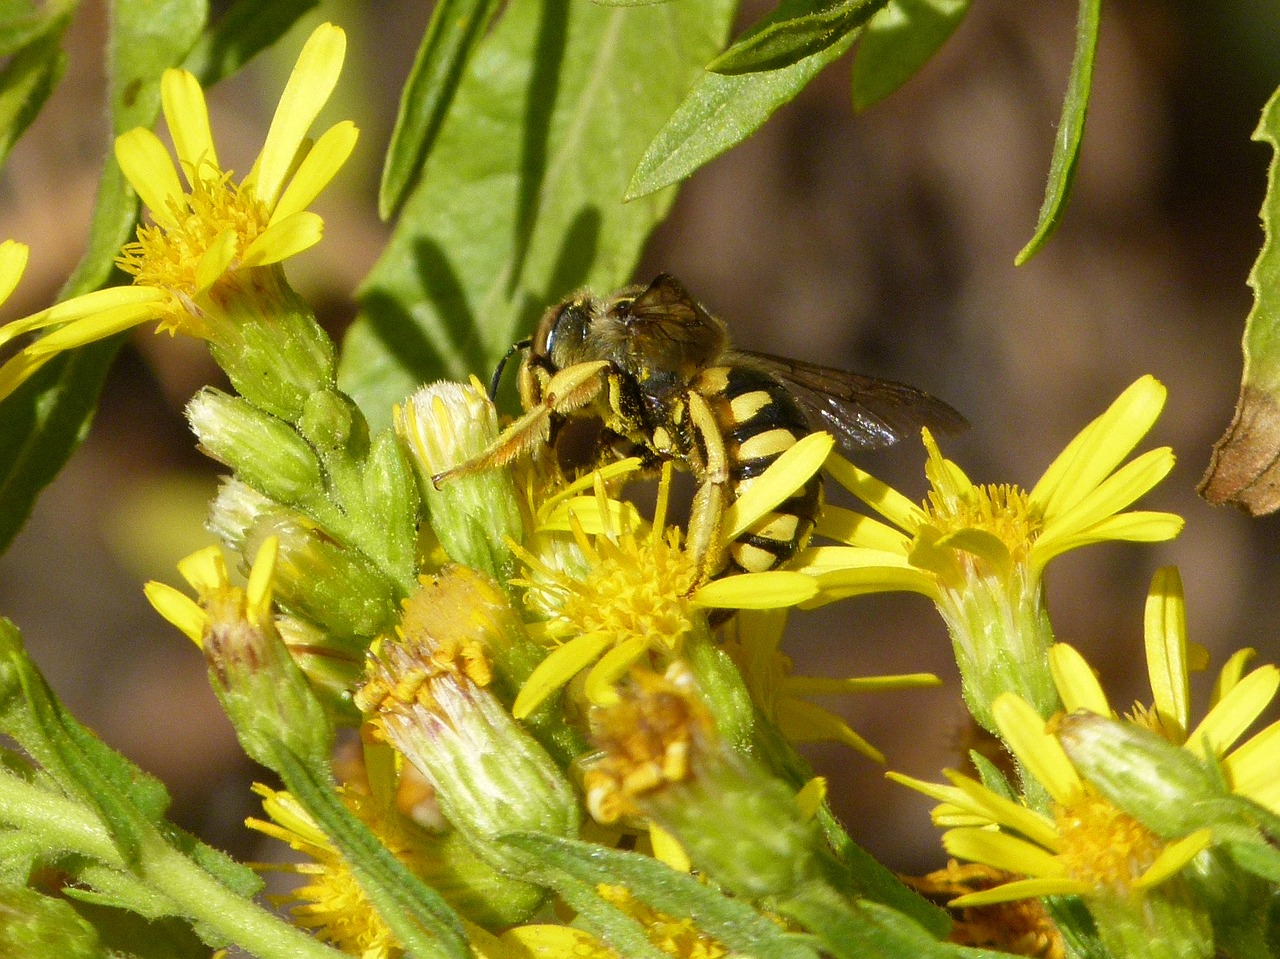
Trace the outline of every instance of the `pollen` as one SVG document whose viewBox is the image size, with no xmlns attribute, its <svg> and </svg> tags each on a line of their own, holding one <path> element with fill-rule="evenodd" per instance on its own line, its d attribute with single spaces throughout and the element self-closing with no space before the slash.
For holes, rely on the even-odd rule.
<svg viewBox="0 0 1280 959">
<path fill-rule="evenodd" d="M 641 540 L 626 535 L 615 542 L 602 538 L 594 545 L 600 559 L 565 597 L 560 610 L 561 617 L 581 632 L 602 632 L 611 636 L 616 644 L 635 638 L 661 642 L 674 650 L 691 628 L 696 614 L 689 597 L 696 579 L 696 563 L 670 539 L 656 534 Z"/>
<path fill-rule="evenodd" d="M 190 193 L 179 199 L 170 197 L 169 216 L 177 225 L 168 227 L 155 225 L 139 227 L 137 241 L 124 246 L 116 262 L 122 270 L 134 276 L 136 284 L 165 289 L 179 295 L 193 296 L 201 289 L 197 277 L 202 260 L 217 238 L 229 231 L 237 238 L 237 251 L 242 251 L 267 228 L 269 212 L 252 191 L 241 190 L 231 179 L 231 173 L 219 173 L 212 177 L 198 177 Z"/>
<path fill-rule="evenodd" d="M 729 955 L 729 950 L 722 944 L 701 932 L 691 918 L 679 919 L 658 911 L 636 898 L 625 886 L 597 884 L 596 890 L 599 896 L 642 925 L 652 945 L 667 955 L 684 959 L 717 959 Z"/>
<path fill-rule="evenodd" d="M 1134 883 L 1154 863 L 1164 845 L 1154 833 L 1131 816 L 1100 797 L 1082 792 L 1078 797 L 1054 808 L 1054 820 L 1063 845 L 1058 856 L 1069 877 L 1122 894 L 1128 893 Z"/>
<path fill-rule="evenodd" d="M 925 507 L 932 524 L 945 535 L 966 530 L 981 530 L 998 538 L 1015 561 L 1023 559 L 1043 528 L 1042 520 L 1031 507 L 1029 492 L 1013 484 L 981 484 L 959 489 L 943 482 L 929 493 Z"/>
</svg>

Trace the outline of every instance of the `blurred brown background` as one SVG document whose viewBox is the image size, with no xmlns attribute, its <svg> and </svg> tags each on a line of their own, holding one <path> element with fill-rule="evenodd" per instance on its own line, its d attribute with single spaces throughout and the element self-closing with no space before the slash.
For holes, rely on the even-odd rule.
<svg viewBox="0 0 1280 959">
<path fill-rule="evenodd" d="M 974 429 L 944 447 L 977 481 L 1031 483 L 1073 434 L 1141 373 L 1152 372 L 1171 388 L 1168 408 L 1146 446 L 1172 444 L 1180 464 L 1144 505 L 1184 514 L 1187 531 L 1170 545 L 1100 545 L 1056 560 L 1049 571 L 1051 612 L 1059 638 L 1077 644 L 1103 672 L 1115 706 L 1149 699 L 1141 653 L 1142 603 L 1155 567 L 1177 563 L 1186 581 L 1192 638 L 1210 647 L 1217 665 L 1239 645 L 1255 646 L 1265 661 L 1280 658 L 1280 524 L 1210 507 L 1193 495 L 1212 443 L 1229 422 L 1240 375 L 1240 335 L 1252 299 L 1244 281 L 1262 239 L 1257 220 L 1270 150 L 1249 140 L 1265 98 L 1280 80 L 1280 7 L 1237 0 L 1209 4 L 1123 0 L 1106 5 L 1084 151 L 1066 221 L 1044 250 L 1021 269 L 1012 258 L 1033 232 L 1072 52 L 1076 5 L 1062 0 L 1008 5 L 976 0 L 966 22 L 923 73 L 883 104 L 855 117 L 848 103 L 848 60 L 829 70 L 752 139 L 694 176 L 653 241 L 636 278 L 670 269 L 731 325 L 741 345 L 909 381 L 944 397 L 968 415 Z M 245 854 L 249 769 L 207 688 L 201 658 L 142 601 L 141 582 L 154 577 L 177 583 L 174 560 L 208 541 L 199 524 L 217 472 L 194 451 L 180 408 L 197 386 L 217 376 L 199 343 L 142 332 L 119 357 L 93 431 L 0 564 L 0 609 L 22 628 L 34 656 L 76 714 L 172 788 L 177 818 L 219 844 Z M 915 596 L 866 597 L 792 619 L 787 648 L 801 673 L 852 675 L 934 670 L 943 688 L 831 702 L 901 770 L 925 778 L 956 762 L 955 744 L 964 716 L 946 635 L 930 604 Z M 89 5 L 72 31 L 69 76 L 0 176 L 0 234 L 32 244 L 32 266 L 4 318 L 45 306 L 80 255 L 100 157 L 108 144 L 101 89 L 102 9 Z M 333 116 L 353 116 L 363 132 L 356 158 L 318 205 L 326 220 L 326 241 L 290 266 L 293 281 L 339 330 L 386 233 L 374 214 L 377 177 L 397 94 L 427 15 L 425 4 L 325 4 L 322 14 L 346 27 L 353 43 Z M 810 751 L 852 833 L 895 868 L 922 872 L 942 859 L 923 799 L 884 782 L 881 769 L 839 746 Z M 256 152 L 305 26 L 268 60 L 211 93 L 214 130 L 224 162 L 241 170 Z M 863 465 L 918 497 L 923 491 L 920 448 L 865 456 Z M 750 2 L 744 24 L 766 7 Z M 1202 707 L 1210 680 L 1195 687 Z"/>
</svg>

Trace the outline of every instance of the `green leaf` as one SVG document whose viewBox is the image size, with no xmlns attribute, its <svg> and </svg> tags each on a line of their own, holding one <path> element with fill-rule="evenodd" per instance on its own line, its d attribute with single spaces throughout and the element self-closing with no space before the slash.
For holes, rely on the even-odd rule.
<svg viewBox="0 0 1280 959">
<path fill-rule="evenodd" d="M 874 16 L 866 26 L 855 56 L 852 78 L 852 98 L 855 109 L 862 110 L 880 101 L 899 88 L 923 66 L 952 34 L 968 11 L 971 0 L 889 0 L 888 4 Z"/>
<path fill-rule="evenodd" d="M 524 832 L 504 835 L 501 841 L 527 853 L 543 867 L 562 873 L 591 886 L 603 883 L 625 886 L 636 898 L 662 913 L 679 919 L 688 918 L 703 932 L 734 951 L 765 959 L 816 959 L 813 950 L 741 900 L 729 898 L 688 874 L 678 872 L 650 857 L 540 833 Z"/>
<path fill-rule="evenodd" d="M 862 25 L 884 7 L 886 0 L 782 0 L 778 7 L 756 24 L 706 67 L 708 71 L 731 74 L 773 70 L 790 66 L 831 46 Z"/>
<path fill-rule="evenodd" d="M 4 164 L 12 147 L 33 120 L 61 78 L 65 69 L 66 59 L 60 45 L 68 19 L 51 21 L 48 31 L 36 38 L 12 57 L 0 73 L 0 167 Z"/>
<path fill-rule="evenodd" d="M 859 33 L 853 30 L 825 49 L 780 70 L 732 75 L 705 72 L 646 150 L 626 190 L 626 199 L 633 200 L 685 179 L 701 166 L 744 140 L 761 126 L 773 112 L 796 96 L 818 72 L 849 50 Z"/>
<path fill-rule="evenodd" d="M 419 174 L 455 94 L 467 62 L 482 38 L 498 6 L 498 0 L 440 0 L 435 7 L 401 97 L 396 123 L 386 155 L 379 196 L 379 214 L 388 220 L 402 204 L 408 191 L 417 183 Z"/>
<path fill-rule="evenodd" d="M 670 208 L 672 192 L 624 206 L 621 199 L 629 171 L 644 147 L 723 39 L 732 12 L 733 0 L 698 0 L 641 8 L 602 8 L 583 0 L 514 0 L 471 59 L 417 187 L 407 202 L 392 239 L 361 290 L 362 313 L 346 340 L 340 372 L 342 387 L 360 403 L 375 430 L 388 424 L 391 406 L 423 382 L 442 377 L 487 376 L 509 347 L 548 305 L 583 284 L 606 290 L 626 283 L 648 234 Z"/>
<path fill-rule="evenodd" d="M 318 5 L 318 0 L 239 0 L 220 17 L 210 30 L 202 35 L 183 63 L 184 68 L 193 73 L 206 88 L 235 73 L 260 52 L 274 44 L 303 16 Z"/>
<path fill-rule="evenodd" d="M 0 406 L 0 551 L 5 550 L 25 521 L 40 491 L 51 481 L 86 434 L 96 408 L 98 393 L 121 338 L 115 337 L 57 357 Z M 122 0 L 114 5 L 110 46 L 112 129 L 117 133 L 154 122 L 159 111 L 159 79 L 164 70 L 183 60 L 197 38 L 204 22 L 205 4 L 196 0 L 167 0 L 146 4 Z M 114 258 L 132 234 L 137 214 L 137 201 L 120 172 L 111 153 L 104 163 L 87 251 L 60 294 L 65 299 L 101 288 L 112 274 Z"/>
<path fill-rule="evenodd" d="M 72 12 L 79 6 L 79 0 L 56 0 L 38 5 L 27 0 L 1 0 L 0 5 L 0 57 L 12 56 L 27 46 L 38 41 L 54 32 L 61 33 Z"/>
<path fill-rule="evenodd" d="M 1091 89 L 1094 58 L 1097 44 L 1102 0 L 1080 0 L 1075 51 L 1063 109 L 1054 144 L 1046 192 L 1035 233 L 1031 239 L 1015 258 L 1015 265 L 1021 265 L 1039 250 L 1056 228 L 1069 197 L 1083 135 Z"/>
<path fill-rule="evenodd" d="M 1211 461 L 1200 487 L 1200 494 L 1213 503 L 1230 503 L 1257 517 L 1280 508 L 1280 245 L 1276 244 L 1280 231 L 1280 87 L 1265 105 L 1253 139 L 1269 144 L 1273 150 L 1261 214 L 1264 235 L 1263 244 L 1247 280 L 1254 293 L 1254 302 L 1246 320 L 1243 342 L 1244 366 L 1240 391 L 1233 420 L 1215 446 Z"/>
<path fill-rule="evenodd" d="M 33 959 L 107 959 L 107 954 L 93 926 L 83 918 L 64 900 L 45 896 L 23 886 L 0 886 L 0 955 Z"/>
</svg>

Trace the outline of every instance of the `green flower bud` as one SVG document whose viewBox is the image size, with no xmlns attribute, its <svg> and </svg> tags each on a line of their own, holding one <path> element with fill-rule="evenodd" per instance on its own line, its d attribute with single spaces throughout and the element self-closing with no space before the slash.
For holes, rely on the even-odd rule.
<svg viewBox="0 0 1280 959">
<path fill-rule="evenodd" d="M 362 460 L 367 453 L 369 440 L 367 424 L 363 415 L 350 398 L 333 390 L 321 390 L 308 396 L 298 423 L 299 430 L 315 447 L 327 461 L 336 456 L 351 460 Z"/>
<path fill-rule="evenodd" d="M 483 616 L 468 608 L 440 609 L 443 619 L 434 621 L 413 613 L 413 596 L 398 639 L 384 642 L 368 665 L 369 682 L 356 694 L 357 706 L 374 716 L 385 736 L 428 779 L 448 820 L 471 840 L 478 853 L 499 868 L 520 868 L 493 840 L 504 832 L 531 830 L 575 838 L 579 825 L 578 803 L 570 785 L 544 748 L 520 727 L 487 687 L 493 676 L 481 636 L 487 631 Z"/>
<path fill-rule="evenodd" d="M 205 388 L 194 396 L 187 406 L 187 416 L 204 452 L 212 458 L 232 468 L 239 479 L 280 503 L 293 504 L 318 494 L 322 481 L 320 463 L 313 450 L 288 423 L 255 407 L 243 399 L 231 396 L 211 388 Z"/>
<path fill-rule="evenodd" d="M 277 507 L 260 514 L 245 535 L 242 550 L 248 554 L 269 537 L 278 537 L 280 544 L 277 566 L 276 593 L 282 605 L 341 637 L 373 637 L 390 626 L 396 618 L 396 591 L 394 585 L 360 554 L 337 543 L 310 520 Z"/>
<path fill-rule="evenodd" d="M 263 515 L 279 509 L 276 503 L 255 489 L 235 478 L 224 478 L 209 508 L 208 529 L 222 541 L 231 551 L 243 553 L 245 539 L 249 531 Z"/>
<path fill-rule="evenodd" d="M 1056 725 L 1056 734 L 1073 765 L 1105 798 L 1165 839 L 1179 838 L 1203 828 L 1239 822 L 1238 811 L 1219 772 L 1188 751 L 1146 729 L 1127 722 L 1120 722 L 1084 710 L 1061 718 Z"/>
<path fill-rule="evenodd" d="M 417 532 L 419 499 L 417 486 L 410 467 L 397 439 L 391 431 L 383 431 L 374 440 L 363 469 L 363 482 L 367 521 L 374 525 L 374 533 L 389 567 L 396 570 L 403 579 L 413 580 L 417 566 Z"/>
<path fill-rule="evenodd" d="M 699 701 L 687 668 L 676 662 L 665 677 L 633 670 L 631 683 L 620 688 L 620 702 L 592 710 L 593 739 L 603 754 L 586 772 L 587 808 L 603 823 L 639 813 L 677 838 L 694 866 L 737 895 L 753 899 L 789 895 L 821 875 L 820 840 L 816 823 L 803 817 L 791 789 L 721 739 L 705 706 Z"/>
<path fill-rule="evenodd" d="M 483 571 L 502 584 L 511 579 L 516 563 L 506 540 L 521 541 L 523 526 L 513 478 L 508 469 L 488 469 L 464 473 L 442 480 L 438 488 L 431 478 L 462 465 L 485 452 L 500 433 L 496 411 L 488 397 L 476 386 L 443 381 L 422 388 L 396 411 L 395 428 L 408 447 L 415 465 L 433 529 L 450 559 Z"/>
<path fill-rule="evenodd" d="M 219 283 L 220 308 L 206 315 L 211 352 L 218 364 L 226 371 L 236 391 L 254 405 L 293 424 L 301 416 L 305 402 L 313 393 L 332 388 L 335 381 L 335 349 L 332 341 L 316 321 L 307 304 L 289 287 L 279 267 L 236 272 L 240 282 Z"/>
</svg>

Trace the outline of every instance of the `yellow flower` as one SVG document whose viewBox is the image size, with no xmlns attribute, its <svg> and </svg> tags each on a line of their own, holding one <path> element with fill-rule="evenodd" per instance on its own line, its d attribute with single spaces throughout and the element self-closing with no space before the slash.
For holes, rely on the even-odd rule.
<svg viewBox="0 0 1280 959">
<path fill-rule="evenodd" d="M 359 959 L 394 959 L 402 953 L 399 941 L 367 898 L 354 874 L 336 848 L 291 794 L 254 783 L 253 790 L 261 797 L 268 820 L 249 818 L 245 825 L 284 842 L 306 859 L 286 865 L 256 867 L 293 873 L 305 880 L 286 895 L 275 897 L 277 904 L 289 907 L 295 924 L 313 931 L 318 938 Z M 382 843 L 402 861 L 414 859 L 415 847 L 404 827 L 409 824 L 375 815 L 370 799 L 341 786 L 340 793 L 345 803 L 376 832 Z"/>
<path fill-rule="evenodd" d="M 990 704 L 1003 692 L 1015 691 L 1031 702 L 1046 717 L 1058 706 L 1045 655 L 1054 640 L 1044 603 L 1043 573 L 1048 561 L 1071 549 L 1105 540 L 1160 541 L 1178 534 L 1183 520 L 1171 513 L 1126 510 L 1169 472 L 1175 459 L 1168 448 L 1155 449 L 1123 462 L 1155 422 L 1167 392 L 1153 377 L 1143 376 L 1072 440 L 1029 492 L 1012 485 L 975 485 L 956 464 L 944 458 L 927 430 L 923 436 L 928 455 L 926 473 L 932 488 L 925 503 L 920 506 L 845 460 L 833 456 L 827 466 L 832 476 L 892 525 L 844 509 L 827 508 L 819 519 L 816 534 L 844 544 L 806 549 L 796 568 L 815 577 L 821 594 L 811 605 L 870 592 L 905 590 L 920 592 L 934 600 L 951 633 L 969 707 L 981 724 L 991 730 Z"/>
<path fill-rule="evenodd" d="M 1200 759 L 1211 759 L 1221 769 L 1232 792 L 1280 813 L 1280 722 L 1273 723 L 1237 747 L 1239 739 L 1269 705 L 1280 688 L 1280 669 L 1271 664 L 1245 672 L 1255 650 L 1242 649 L 1228 659 L 1215 682 L 1208 712 L 1193 728 L 1189 711 L 1189 672 L 1193 666 L 1203 668 L 1208 656 L 1203 648 L 1187 642 L 1185 602 L 1181 581 L 1176 569 L 1170 566 L 1156 572 L 1146 603 L 1144 626 L 1148 673 L 1154 701 L 1149 708 L 1134 704 L 1128 720 L 1156 732 L 1175 745 L 1182 746 Z M 1074 648 L 1060 643 L 1051 650 L 1051 666 L 1067 712 L 1083 710 L 1110 718 L 1116 716 L 1093 670 Z"/>
<path fill-rule="evenodd" d="M 831 678 L 792 675 L 792 660 L 778 649 L 788 613 L 783 609 L 745 610 L 739 613 L 730 627 L 723 647 L 738 667 L 755 703 L 766 717 L 775 723 L 783 735 L 794 742 L 812 742 L 830 740 L 844 743 L 876 762 L 884 762 L 884 755 L 856 732 L 839 715 L 809 701 L 808 697 L 919 688 L 940 685 L 938 677 L 926 673 L 886 676 Z"/>
<path fill-rule="evenodd" d="M 244 622 L 256 630 L 274 629 L 272 618 L 272 582 L 279 543 L 277 537 L 270 537 L 263 542 L 253 561 L 247 585 L 243 588 L 232 583 L 220 546 L 212 545 L 188 556 L 178 564 L 179 571 L 198 594 L 195 600 L 176 588 L 156 581 L 147 582 L 143 591 L 151 604 L 162 616 L 202 648 L 211 625 Z"/>
<path fill-rule="evenodd" d="M 148 129 L 137 128 L 118 136 L 115 149 L 123 173 L 146 204 L 154 225 L 139 227 L 137 241 L 125 247 L 118 265 L 136 277 L 133 286 L 108 288 L 68 300 L 38 314 L 0 327 L 0 345 L 30 331 L 61 327 L 29 345 L 0 368 L 0 400 L 53 356 L 149 321 L 158 321 L 159 328 L 216 341 L 229 335 L 226 327 L 237 284 L 277 285 L 283 281 L 269 268 L 319 242 L 323 223 L 318 215 L 305 209 L 342 167 L 354 146 L 358 131 L 349 121 L 338 123 L 309 145 L 304 136 L 334 87 L 345 53 L 345 33 L 334 25 L 324 24 L 309 37 L 282 96 L 262 150 L 249 173 L 237 184 L 221 165 L 213 142 L 204 94 L 192 73 L 168 70 L 161 80 L 162 107 L 177 154 L 177 168 L 160 139 Z M 179 169 L 189 188 L 181 186 Z"/>
<path fill-rule="evenodd" d="M 1167 844 L 1142 824 L 1098 795 L 1078 774 L 1055 737 L 1045 729 L 1045 722 L 1028 703 L 1011 693 L 998 698 L 993 709 L 1000 733 L 1016 759 L 1050 798 L 1050 813 L 1034 810 L 958 772 L 946 771 L 951 786 L 929 783 L 891 772 L 888 777 L 941 801 L 932 813 L 936 824 L 951 827 L 942 838 L 950 855 L 1028 877 L 957 898 L 950 904 L 961 908 L 1045 895 L 1115 896 L 1123 898 L 1142 894 L 1177 874 L 1210 841 L 1207 829 Z"/>
<path fill-rule="evenodd" d="M 513 710 L 518 719 L 529 715 L 548 697 L 586 669 L 585 694 L 594 703 L 613 701 L 612 687 L 635 663 L 659 670 L 678 657 L 689 636 L 708 634 L 707 608 L 766 609 L 790 607 L 817 595 L 813 578 L 788 570 L 738 574 L 704 583 L 697 558 L 683 548 L 679 529 L 666 523 L 671 477 L 670 466 L 663 471 L 653 523 L 646 523 L 631 504 L 609 498 L 604 482 L 638 466 L 631 460 L 584 478 L 540 505 L 531 544 L 516 551 L 529 570 L 526 578 L 516 581 L 526 589 L 526 604 L 547 618 L 530 626 L 531 635 L 554 647 L 522 688 Z M 827 434 L 813 434 L 786 451 L 752 486 L 750 493 L 737 501 L 725 516 L 725 539 L 736 536 L 804 484 L 824 462 L 833 442 Z M 595 495 L 579 495 L 591 486 Z"/>
</svg>

